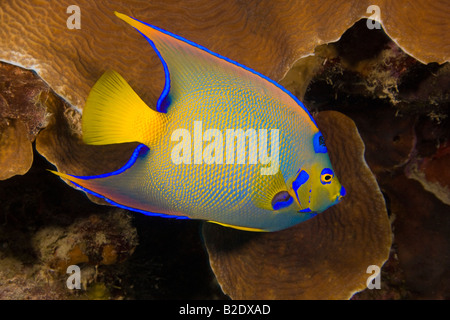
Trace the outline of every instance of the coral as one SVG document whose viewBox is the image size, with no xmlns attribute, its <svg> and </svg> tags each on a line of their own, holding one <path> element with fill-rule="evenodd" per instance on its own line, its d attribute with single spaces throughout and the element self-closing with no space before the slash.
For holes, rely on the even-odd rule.
<svg viewBox="0 0 450 320">
<path fill-rule="evenodd" d="M 189 299 L 224 298 L 208 264 L 207 256 L 200 238 L 199 228 L 201 224 L 196 221 L 175 221 L 164 219 L 152 219 L 143 215 L 94 204 L 82 193 L 62 183 L 60 179 L 46 170 L 54 167 L 34 150 L 34 163 L 26 175 L 13 177 L 0 183 L 0 299 Z M 65 273 L 67 265 L 75 263 L 81 268 L 81 290 L 67 290 L 66 283 L 69 275 Z"/>
<path fill-rule="evenodd" d="M 0 156 L 0 180 L 4 180 L 16 175 L 22 175 L 26 173 L 31 166 L 33 160 L 32 143 L 40 129 L 46 126 L 46 110 L 41 101 L 45 99 L 46 95 L 49 90 L 47 85 L 34 73 L 0 62 L 0 147 L 1 151 Z"/>
<path fill-rule="evenodd" d="M 364 146 L 353 121 L 338 112 L 322 112 L 315 118 L 326 139 L 331 159 L 336 172 L 347 191 L 347 196 L 342 202 L 310 220 L 283 231 L 273 233 L 255 234 L 228 229 L 210 224 L 204 226 L 205 243 L 209 253 L 211 265 L 224 292 L 234 299 L 348 299 L 356 292 L 365 288 L 368 275 L 365 270 L 371 265 L 382 266 L 388 257 L 391 244 L 391 231 L 384 200 L 374 177 L 364 161 Z"/>
<path fill-rule="evenodd" d="M 34 163 L 29 172 L 22 176 L 16 176 L 0 183 L 0 299 L 87 299 L 86 290 L 70 290 L 66 288 L 67 266 L 75 264 L 81 268 L 82 288 L 86 288 L 106 276 L 111 278 L 118 277 L 117 269 L 132 255 L 137 244 L 137 235 L 130 216 L 122 211 L 108 207 L 99 207 L 93 204 L 84 196 L 77 196 L 78 192 L 69 187 L 61 188 L 60 180 L 53 177 L 46 169 L 50 166 L 42 157 L 34 153 Z M 114 298 L 124 293 L 115 291 Z M 111 270 L 103 269 L 110 266 L 115 268 Z"/>
<path fill-rule="evenodd" d="M 397 174 L 392 179 L 382 181 L 383 188 L 389 197 L 391 211 L 395 218 L 393 225 L 395 232 L 395 241 L 398 247 L 399 264 L 404 273 L 405 285 L 415 298 L 426 299 L 450 299 L 450 284 L 450 258 L 447 254 L 450 250 L 450 240 L 448 236 L 450 229 L 450 206 L 443 203 L 431 193 L 424 190 L 419 182 L 409 179 L 405 175 Z"/>
<path fill-rule="evenodd" d="M 449 141 L 447 140 L 445 144 L 438 147 L 437 151 L 432 156 L 423 158 L 419 157 L 415 157 L 408 165 L 406 172 L 407 176 L 420 182 L 426 191 L 431 192 L 445 204 L 450 205 L 450 173 L 448 169 L 450 161 L 450 150 Z"/>
<path fill-rule="evenodd" d="M 32 165 L 33 155 L 32 145 L 27 138 L 27 132 L 26 128 L 22 122 L 14 120 L 1 119 L 0 128 L 0 147 L 1 151 L 0 158 L 0 180 L 4 180 L 16 175 L 22 175 L 26 173 Z"/>
<path fill-rule="evenodd" d="M 313 110 L 339 110 L 354 120 L 366 147 L 365 156 L 367 163 L 375 175 L 386 200 L 389 214 L 392 221 L 394 236 L 393 251 L 386 265 L 394 268 L 385 267 L 382 271 L 382 290 L 371 290 L 355 295 L 355 299 L 445 298 L 449 296 L 447 269 L 450 264 L 445 255 L 438 258 L 439 252 L 448 252 L 448 205 L 450 181 L 448 177 L 448 142 L 450 135 L 449 116 L 449 63 L 439 65 L 435 63 L 423 64 L 404 52 L 389 38 L 385 36 L 383 30 L 368 32 L 363 20 L 347 31 L 340 41 L 326 45 L 326 50 L 317 47 L 318 56 L 323 62 L 309 78 L 311 79 L 304 96 L 305 103 Z M 371 50 L 367 53 L 363 44 L 367 37 L 371 39 Z M 304 84 L 298 86 L 291 80 L 295 92 L 295 87 L 304 88 Z M 296 64 L 303 64 L 302 58 Z M 435 251 L 426 248 L 440 248 Z"/>
<path fill-rule="evenodd" d="M 69 16 L 66 11 L 71 1 L 52 1 L 48 11 L 35 8 L 32 0 L 21 1 L 7 0 L 2 7 L 2 19 L 0 23 L 0 59 L 33 69 L 60 95 L 73 105 L 81 109 L 90 88 L 106 69 L 114 68 L 130 80 L 132 86 L 146 102 L 155 101 L 162 88 L 163 71 L 150 46 L 143 46 L 143 40 L 137 35 L 129 32 L 113 14 L 114 10 L 133 16 L 185 37 L 255 69 L 276 80 L 280 79 L 295 61 L 313 53 L 316 46 L 336 40 L 357 21 L 370 15 L 367 11 L 368 5 L 378 5 L 380 9 L 380 18 L 387 34 L 407 52 L 422 62 L 434 61 L 441 63 L 449 59 L 449 43 L 445 32 L 449 29 L 448 8 L 446 1 L 435 1 L 432 6 L 425 0 L 415 2 L 379 0 L 369 2 L 356 0 L 350 1 L 280 1 L 274 2 L 269 0 L 252 2 L 232 1 L 157 1 L 130 0 L 117 3 L 113 6 L 107 1 L 92 2 L 85 0 L 76 2 L 81 9 L 82 21 L 81 28 L 72 30 L 65 27 Z M 162 79 L 157 84 L 154 79 Z"/>
<path fill-rule="evenodd" d="M 104 283 L 96 283 L 90 287 L 87 293 L 90 300 L 104 300 L 109 298 L 110 297 L 110 293 L 107 287 Z"/>
<path fill-rule="evenodd" d="M 432 193 L 445 204 L 450 205 L 450 176 L 448 168 L 450 161 L 450 121 L 449 117 L 450 111 L 449 105 L 450 95 L 450 64 L 446 64 L 431 75 L 425 74 L 422 79 L 415 84 L 415 90 L 410 89 L 408 94 L 404 94 L 406 101 L 413 106 L 419 104 L 421 112 L 415 132 L 417 141 L 413 156 L 405 169 L 406 175 L 410 178 L 419 181 L 426 190 Z"/>
<path fill-rule="evenodd" d="M 128 217 L 122 212 L 117 212 L 100 216 L 96 215 L 92 215 L 86 218 L 74 221 L 68 228 L 64 228 L 51 226 L 42 228 L 35 234 L 32 240 L 33 245 L 40 261 L 48 266 L 52 269 L 64 274 L 68 266 L 86 263 L 97 265 L 107 265 L 122 262 L 132 255 L 137 244 L 137 237 L 136 230 L 130 227 L 130 217 Z"/>
</svg>

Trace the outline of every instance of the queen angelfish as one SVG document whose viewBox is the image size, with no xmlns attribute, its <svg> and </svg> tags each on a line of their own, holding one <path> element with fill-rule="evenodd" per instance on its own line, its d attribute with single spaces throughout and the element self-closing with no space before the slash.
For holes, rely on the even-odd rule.
<svg viewBox="0 0 450 320">
<path fill-rule="evenodd" d="M 119 13 L 114 14 L 135 28 L 147 39 L 161 61 L 165 72 L 165 86 L 156 104 L 156 111 L 148 107 L 118 73 L 108 70 L 92 88 L 83 111 L 82 121 L 83 141 L 88 144 L 99 145 L 132 142 L 140 142 L 126 166 L 114 172 L 93 176 L 77 176 L 54 172 L 78 187 L 119 207 L 153 216 L 200 219 L 247 231 L 275 231 L 287 228 L 311 218 L 340 201 L 345 192 L 332 168 L 324 140 L 313 118 L 301 102 L 276 82 L 253 70 L 190 41 L 157 27 Z"/>
</svg>

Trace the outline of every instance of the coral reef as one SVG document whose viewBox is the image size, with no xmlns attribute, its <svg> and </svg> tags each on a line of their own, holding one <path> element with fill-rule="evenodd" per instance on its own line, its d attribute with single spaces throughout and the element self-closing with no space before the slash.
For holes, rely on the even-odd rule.
<svg viewBox="0 0 450 320">
<path fill-rule="evenodd" d="M 46 127 L 46 110 L 40 101 L 45 98 L 49 90 L 48 86 L 33 72 L 24 70 L 4 63 L 0 63 L 0 147 L 1 151 L 0 156 L 0 180 L 4 180 L 18 174 L 21 175 L 26 173 L 30 169 L 33 159 L 32 143 L 40 129 Z"/>
<path fill-rule="evenodd" d="M 175 221 L 163 219 L 150 219 L 145 216 L 94 204 L 82 193 L 66 185 L 61 184 L 61 180 L 46 170 L 52 167 L 44 158 L 35 152 L 33 165 L 27 174 L 0 181 L 0 299 L 151 299 L 224 298 L 209 266 L 199 232 L 200 222 L 192 221 Z M 65 284 L 69 276 L 66 272 L 69 264 L 77 264 L 81 270 L 81 290 L 69 290 Z"/>
<path fill-rule="evenodd" d="M 203 45 L 225 56 L 238 61 L 278 81 L 296 60 L 312 54 L 317 45 L 335 41 L 358 20 L 368 17 L 372 14 L 367 12 L 368 5 L 378 5 L 380 9 L 380 19 L 388 35 L 408 53 L 423 62 L 445 62 L 449 57 L 449 43 L 445 31 L 449 29 L 448 6 L 446 0 L 434 1 L 432 6 L 425 0 L 411 2 L 382 0 L 370 1 L 286 1 L 215 1 L 193 0 L 180 2 L 176 0 L 164 1 L 127 0 L 119 3 L 79 0 L 77 4 L 81 10 L 82 22 L 80 30 L 66 28 L 67 8 L 74 3 L 70 1 L 51 1 L 46 8 L 38 8 L 32 0 L 8 0 L 3 2 L 0 26 L 0 60 L 12 62 L 36 71 L 56 92 L 74 106 L 81 108 L 92 85 L 108 68 L 113 68 L 125 76 L 143 99 L 150 104 L 155 101 L 162 89 L 162 83 L 155 83 L 155 79 L 164 79 L 162 67 L 149 46 L 144 46 L 141 38 L 127 29 L 113 14 L 115 10 L 136 17 Z"/>
<path fill-rule="evenodd" d="M 104 274 L 115 275 L 96 268 L 100 266 L 113 264 L 118 266 L 132 254 L 137 244 L 137 234 L 128 214 L 109 208 L 97 208 L 87 201 L 84 196 L 73 196 L 71 188 L 61 188 L 58 179 L 54 179 L 45 169 L 50 166 L 39 154 L 34 154 L 34 163 L 30 171 L 23 176 L 19 176 L 0 182 L 1 207 L 0 214 L 0 299 L 86 299 L 85 290 L 69 290 L 66 285 L 67 276 L 66 271 L 69 265 L 75 264 L 81 267 L 82 288 L 86 289 L 101 280 Z M 121 293 L 116 293 L 113 297 L 119 297 Z"/>
<path fill-rule="evenodd" d="M 47 226 L 38 230 L 31 240 L 34 250 L 37 254 L 39 260 L 53 270 L 64 273 L 70 265 L 77 265 L 81 263 L 86 263 L 94 265 L 109 265 L 122 262 L 128 258 L 133 252 L 137 244 L 137 237 L 136 230 L 130 227 L 130 217 L 122 212 L 113 212 L 102 216 L 94 215 L 88 216 L 87 218 L 76 220 L 68 227 L 63 228 L 58 226 Z"/>
</svg>

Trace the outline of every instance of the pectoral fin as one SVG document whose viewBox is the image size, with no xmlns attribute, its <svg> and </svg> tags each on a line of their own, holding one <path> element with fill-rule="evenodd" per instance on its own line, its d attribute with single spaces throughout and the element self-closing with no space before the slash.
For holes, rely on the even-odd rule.
<svg viewBox="0 0 450 320">
<path fill-rule="evenodd" d="M 252 201 L 255 206 L 259 208 L 267 210 L 276 211 L 286 207 L 292 204 L 292 199 L 287 191 L 288 189 L 282 174 L 279 170 L 275 175 L 259 175 L 257 179 L 255 179 L 253 187 L 252 197 Z"/>
</svg>

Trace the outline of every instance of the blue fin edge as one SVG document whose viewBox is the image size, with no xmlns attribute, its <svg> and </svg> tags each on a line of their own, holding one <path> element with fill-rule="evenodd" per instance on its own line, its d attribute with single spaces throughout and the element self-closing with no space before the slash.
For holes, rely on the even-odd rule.
<svg viewBox="0 0 450 320">
<path fill-rule="evenodd" d="M 88 180 L 94 179 L 105 178 L 113 175 L 117 175 L 122 173 L 134 165 L 138 158 L 147 155 L 150 149 L 145 145 L 144 144 L 140 144 L 134 150 L 132 155 L 128 161 L 124 166 L 117 170 L 112 172 L 98 175 L 88 176 L 83 176 L 69 175 L 77 179 Z"/>
<path fill-rule="evenodd" d="M 169 214 L 156 213 L 143 210 L 130 207 L 122 205 L 108 198 L 93 191 L 83 187 L 77 183 L 71 182 L 73 185 L 82 190 L 99 198 L 103 199 L 109 203 L 117 207 L 127 210 L 136 212 L 141 213 L 148 216 L 155 216 L 164 218 L 179 219 L 190 219 L 189 217 L 185 216 L 167 215 Z"/>
<path fill-rule="evenodd" d="M 114 175 L 117 175 L 122 173 L 134 165 L 136 161 L 139 157 L 144 156 L 148 153 L 149 149 L 145 144 L 141 144 L 137 146 L 128 162 L 121 168 L 113 172 L 99 175 L 89 176 L 82 176 L 68 175 L 75 178 L 85 180 L 104 178 Z M 154 216 L 166 218 L 177 219 L 190 219 L 189 217 L 185 216 L 167 215 L 169 214 L 156 213 L 144 210 L 134 208 L 123 205 L 116 202 L 104 196 L 86 188 L 74 182 L 70 182 L 78 188 L 90 194 L 102 199 L 115 206 L 123 209 L 140 213 L 150 216 Z"/>
<path fill-rule="evenodd" d="M 170 100 L 168 96 L 171 86 L 170 73 L 167 64 L 151 39 L 150 39 L 144 34 L 136 28 L 135 28 L 149 43 L 157 55 L 161 62 L 164 70 L 165 78 L 165 82 L 163 90 L 160 96 L 157 101 L 156 106 L 156 111 L 163 113 L 167 113 L 168 106 L 170 105 Z M 133 19 L 145 24 L 145 23 L 136 19 L 132 17 Z M 149 25 L 151 27 L 157 29 L 156 27 Z"/>
<path fill-rule="evenodd" d="M 292 182 L 293 191 L 294 191 L 298 201 L 300 202 L 300 201 L 298 194 L 298 188 L 307 182 L 309 178 L 309 174 L 306 171 L 302 170 L 299 169 L 300 172 L 296 179 Z"/>
<path fill-rule="evenodd" d="M 182 37 L 160 28 L 130 16 L 131 18 L 159 31 L 195 47 L 208 53 L 214 56 L 244 69 L 264 79 L 270 83 L 274 85 L 280 89 L 288 95 L 303 109 L 310 118 L 312 122 L 317 128 L 317 125 L 314 119 L 303 103 L 290 92 L 282 86 L 275 81 L 260 73 L 248 67 L 230 59 L 212 51 L 200 45 Z M 170 90 L 170 74 L 166 63 L 157 49 L 153 41 L 139 31 L 135 28 L 136 30 L 144 36 L 158 55 L 164 68 L 165 76 L 165 85 L 162 93 L 157 102 L 157 110 L 160 112 L 167 113 L 167 108 L 170 103 L 166 99 L 166 98 Z"/>
</svg>

